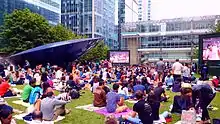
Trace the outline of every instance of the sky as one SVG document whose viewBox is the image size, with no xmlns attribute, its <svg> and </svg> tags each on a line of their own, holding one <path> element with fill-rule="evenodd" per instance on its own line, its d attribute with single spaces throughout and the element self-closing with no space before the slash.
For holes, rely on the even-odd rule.
<svg viewBox="0 0 220 124">
<path fill-rule="evenodd" d="M 151 19 L 153 20 L 166 19 L 184 17 L 196 16 L 213 15 L 220 15 L 220 0 L 151 0 L 152 4 L 151 9 Z"/>
</svg>

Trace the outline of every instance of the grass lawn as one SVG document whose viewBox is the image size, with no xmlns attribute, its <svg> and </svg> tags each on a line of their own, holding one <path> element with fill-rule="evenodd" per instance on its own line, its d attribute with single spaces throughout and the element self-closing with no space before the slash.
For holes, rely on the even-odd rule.
<svg viewBox="0 0 220 124">
<path fill-rule="evenodd" d="M 86 105 L 87 104 L 91 104 L 93 100 L 93 96 L 91 92 L 89 91 L 81 91 L 84 92 L 80 98 L 76 100 L 72 100 L 72 102 L 68 104 L 67 103 L 67 108 L 70 109 L 71 109 L 71 113 L 67 115 L 65 119 L 57 123 L 58 124 L 104 124 L 104 116 L 96 114 L 97 113 L 82 110 L 78 109 L 75 109 L 76 106 Z M 219 108 L 219 110 L 215 111 L 209 111 L 211 118 L 219 118 L 220 116 L 220 93 L 217 93 L 216 97 L 215 98 L 212 102 L 212 105 Z M 169 110 L 169 107 L 172 103 L 174 95 L 176 95 L 176 94 L 169 91 L 167 91 L 167 93 L 170 97 L 169 101 L 164 103 L 161 103 L 161 107 L 160 112 L 167 111 Z M 6 101 L 14 108 L 20 110 L 25 111 L 26 108 L 22 106 L 18 105 L 12 103 L 13 100 L 17 100 L 17 98 L 12 98 L 14 99 L 7 99 Z M 172 114 L 173 120 L 171 124 L 172 124 L 180 120 L 180 116 Z M 125 103 L 131 108 L 132 108 L 133 104 L 129 103 Z M 23 86 L 16 86 L 16 88 L 21 89 L 23 89 Z M 17 121 L 18 124 L 24 124 L 24 122 L 22 121 Z M 56 94 L 58 93 L 57 91 Z"/>
</svg>

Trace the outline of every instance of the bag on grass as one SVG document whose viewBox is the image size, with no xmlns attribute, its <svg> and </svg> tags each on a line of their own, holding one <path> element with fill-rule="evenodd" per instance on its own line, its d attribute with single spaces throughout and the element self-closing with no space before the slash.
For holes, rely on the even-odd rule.
<svg viewBox="0 0 220 124">
<path fill-rule="evenodd" d="M 78 99 L 80 96 L 80 94 L 77 90 L 73 89 L 70 91 L 70 95 L 72 99 Z"/>
<path fill-rule="evenodd" d="M 181 120 L 181 124 L 196 124 L 196 111 L 194 110 L 187 110 L 189 111 L 184 110 L 182 111 Z"/>
</svg>

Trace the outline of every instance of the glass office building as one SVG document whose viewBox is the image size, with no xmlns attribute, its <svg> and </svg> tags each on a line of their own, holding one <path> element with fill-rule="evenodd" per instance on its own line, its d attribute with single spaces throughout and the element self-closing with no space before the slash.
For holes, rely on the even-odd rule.
<svg viewBox="0 0 220 124">
<path fill-rule="evenodd" d="M 61 11 L 61 9 L 60 0 L 0 0 L 0 25 L 4 23 L 3 22 L 4 14 L 10 13 L 17 9 L 23 9 L 27 8 L 31 10 L 31 11 L 39 14 L 43 16 L 48 20 L 50 24 L 56 25 L 56 24 L 60 23 Z"/>
<path fill-rule="evenodd" d="M 179 59 L 187 61 L 191 61 L 191 53 L 193 48 L 198 47 L 199 35 L 202 34 L 209 33 L 213 28 L 217 22 L 220 18 L 219 14 L 212 16 L 206 16 L 196 17 L 182 18 L 170 19 L 156 20 L 140 22 L 130 23 L 125 23 L 122 27 L 123 37 L 122 44 L 122 48 L 131 50 L 131 54 L 135 60 L 131 60 L 134 64 L 139 61 L 138 57 L 143 56 L 140 58 L 151 61 L 157 60 L 161 57 L 168 60 L 172 60 Z"/>
<path fill-rule="evenodd" d="M 115 7 L 115 0 L 62 0 L 61 3 L 62 13 L 61 20 L 62 24 L 63 24 L 70 29 L 75 33 L 88 36 L 89 37 L 103 37 L 105 38 L 105 42 L 109 47 L 113 49 L 113 45 L 115 40 L 114 31 L 115 15 L 114 17 Z"/>
</svg>

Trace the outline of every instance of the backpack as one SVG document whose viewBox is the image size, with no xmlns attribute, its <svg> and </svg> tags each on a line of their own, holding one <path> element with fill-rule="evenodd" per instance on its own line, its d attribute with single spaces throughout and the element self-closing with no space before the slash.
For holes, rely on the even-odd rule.
<svg viewBox="0 0 220 124">
<path fill-rule="evenodd" d="M 70 97 L 73 99 L 78 99 L 80 96 L 80 94 L 77 90 L 73 89 L 70 91 Z"/>
<path fill-rule="evenodd" d="M 152 116 L 152 109 L 150 105 L 147 101 L 147 99 L 145 99 L 144 110 L 145 112 L 149 113 L 149 116 Z"/>
</svg>

